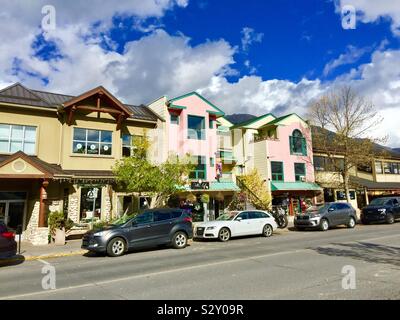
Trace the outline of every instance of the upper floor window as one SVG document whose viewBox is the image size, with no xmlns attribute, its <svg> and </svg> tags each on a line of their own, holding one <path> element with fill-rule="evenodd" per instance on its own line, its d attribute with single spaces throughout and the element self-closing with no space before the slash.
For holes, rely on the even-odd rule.
<svg viewBox="0 0 400 320">
<path fill-rule="evenodd" d="M 0 124 L 0 153 L 14 153 L 18 151 L 22 151 L 30 155 L 34 155 L 36 152 L 36 127 L 30 126 L 14 125 L 4 124 Z"/>
<path fill-rule="evenodd" d="M 383 172 L 382 162 L 378 161 L 376 161 L 375 164 L 375 172 L 378 174 L 382 174 Z"/>
<path fill-rule="evenodd" d="M 272 160 L 271 165 L 272 181 L 284 181 L 283 162 L 277 162 L 273 161 Z"/>
<path fill-rule="evenodd" d="M 138 142 L 139 143 L 143 142 L 143 136 L 133 135 L 127 134 L 123 134 L 122 137 L 122 153 L 123 157 L 129 157 L 133 155 L 134 154 L 135 146 Z"/>
<path fill-rule="evenodd" d="M 73 141 L 73 153 L 77 154 L 100 155 L 112 155 L 112 131 L 97 130 L 89 129 L 78 128 L 74 128 Z"/>
<path fill-rule="evenodd" d="M 291 154 L 307 155 L 307 145 L 306 140 L 303 136 L 301 132 L 301 131 L 297 129 L 293 131 L 292 136 L 289 137 L 290 143 L 290 148 Z"/>
<path fill-rule="evenodd" d="M 400 163 L 389 162 L 385 162 L 387 163 L 384 163 L 384 173 L 387 174 L 400 174 Z"/>
<path fill-rule="evenodd" d="M 206 140 L 205 139 L 205 119 L 204 117 L 194 116 L 189 115 L 188 118 L 188 139 Z"/>
<path fill-rule="evenodd" d="M 342 172 L 344 169 L 344 159 L 342 158 L 332 158 L 320 156 L 315 156 L 313 157 L 314 161 L 314 168 L 317 172 L 318 171 Z"/>
<path fill-rule="evenodd" d="M 214 119 L 211 119 L 210 117 L 209 122 L 209 129 L 214 129 Z"/>
<path fill-rule="evenodd" d="M 189 178 L 192 179 L 206 179 L 206 157 L 202 156 L 195 156 L 192 158 L 192 162 L 195 166 L 195 168 L 191 173 L 190 171 Z"/>
<path fill-rule="evenodd" d="M 295 176 L 295 181 L 304 181 L 301 179 L 305 179 L 306 172 L 305 163 L 296 163 L 294 164 Z M 302 178 L 303 177 L 305 178 Z"/>
<path fill-rule="evenodd" d="M 174 124 L 179 125 L 179 115 L 174 114 L 170 114 L 170 118 L 171 124 Z"/>
</svg>

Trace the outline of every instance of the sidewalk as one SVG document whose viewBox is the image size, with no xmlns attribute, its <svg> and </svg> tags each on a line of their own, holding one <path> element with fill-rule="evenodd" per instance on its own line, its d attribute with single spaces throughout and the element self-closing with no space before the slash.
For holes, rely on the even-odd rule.
<svg viewBox="0 0 400 320">
<path fill-rule="evenodd" d="M 45 245 L 41 246 L 35 246 L 28 242 L 21 241 L 21 252 L 14 257 L 8 260 L 23 260 L 27 261 L 52 258 L 85 254 L 88 251 L 81 249 L 82 239 L 77 240 L 68 240 L 64 246 L 57 246 L 54 244 Z"/>
</svg>

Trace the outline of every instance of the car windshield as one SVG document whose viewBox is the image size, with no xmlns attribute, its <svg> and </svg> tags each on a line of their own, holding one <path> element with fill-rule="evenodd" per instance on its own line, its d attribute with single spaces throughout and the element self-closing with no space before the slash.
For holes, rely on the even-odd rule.
<svg viewBox="0 0 400 320">
<path fill-rule="evenodd" d="M 237 213 L 238 212 L 228 212 L 230 213 L 226 213 L 220 216 L 215 220 L 219 221 L 226 221 L 233 220 Z"/>
<path fill-rule="evenodd" d="M 133 219 L 134 216 L 133 215 L 127 216 L 129 215 L 125 215 L 117 219 L 110 224 L 112 226 L 120 226 L 124 224 L 130 220 Z"/>
<path fill-rule="evenodd" d="M 389 200 L 384 198 L 375 198 L 377 199 L 373 199 L 370 203 L 370 205 L 375 206 L 383 205 L 387 204 Z"/>
<path fill-rule="evenodd" d="M 325 211 L 329 206 L 329 204 L 325 204 L 323 205 L 313 206 L 309 207 L 306 211 L 306 213 L 314 213 L 316 212 L 321 213 Z"/>
</svg>

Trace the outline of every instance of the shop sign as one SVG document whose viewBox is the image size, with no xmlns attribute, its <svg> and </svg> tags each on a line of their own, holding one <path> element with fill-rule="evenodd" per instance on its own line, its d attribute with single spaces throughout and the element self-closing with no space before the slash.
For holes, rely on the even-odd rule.
<svg viewBox="0 0 400 320">
<path fill-rule="evenodd" d="M 191 182 L 191 189 L 194 190 L 208 190 L 210 187 L 210 183 L 208 182 L 202 182 L 196 181 L 198 182 Z"/>
</svg>

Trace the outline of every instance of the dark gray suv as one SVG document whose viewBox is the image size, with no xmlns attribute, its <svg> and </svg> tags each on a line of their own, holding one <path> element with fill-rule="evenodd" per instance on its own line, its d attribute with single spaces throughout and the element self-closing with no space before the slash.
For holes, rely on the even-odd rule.
<svg viewBox="0 0 400 320">
<path fill-rule="evenodd" d="M 349 203 L 337 202 L 330 203 L 326 203 L 320 207 L 314 206 L 308 209 L 305 214 L 297 215 L 294 220 L 294 225 L 296 229 L 301 230 L 307 228 L 318 228 L 323 231 L 327 230 L 331 227 L 339 225 L 346 225 L 350 228 L 354 228 L 357 220 L 356 211 Z"/>
<path fill-rule="evenodd" d="M 181 209 L 155 209 L 148 210 L 124 223 L 111 225 L 101 229 L 87 232 L 83 237 L 82 248 L 90 251 L 107 253 L 108 255 L 113 257 L 120 256 L 131 249 L 161 245 L 172 245 L 174 248 L 181 249 L 186 247 L 188 239 L 193 238 L 192 223 L 191 216 Z"/>
</svg>

